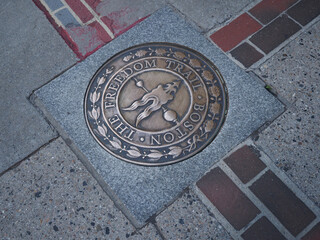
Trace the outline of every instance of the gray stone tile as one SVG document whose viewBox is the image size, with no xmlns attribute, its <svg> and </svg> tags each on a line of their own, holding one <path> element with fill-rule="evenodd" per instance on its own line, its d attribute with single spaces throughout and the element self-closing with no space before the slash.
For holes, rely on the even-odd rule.
<svg viewBox="0 0 320 240">
<path fill-rule="evenodd" d="M 178 196 L 181 191 L 194 182 L 216 162 L 235 146 L 245 139 L 265 122 L 283 111 L 283 106 L 255 80 L 236 65 L 216 47 L 185 22 L 182 18 L 168 7 L 157 12 L 131 30 L 120 36 L 80 63 L 39 90 L 35 94 L 35 102 L 46 114 L 64 136 L 70 139 L 75 151 L 83 156 L 83 160 L 87 166 L 94 169 L 93 173 L 100 183 L 110 189 L 110 194 L 115 194 L 122 204 L 124 210 L 136 225 L 143 225 L 148 218 L 159 211 L 174 198 Z M 83 113 L 83 101 L 87 85 L 97 69 L 109 58 L 118 52 L 131 46 L 146 42 L 172 42 L 190 47 L 203 54 L 219 68 L 226 82 L 229 94 L 229 111 L 224 126 L 214 142 L 194 157 L 176 164 L 162 167 L 145 167 L 135 165 L 116 159 L 101 148 L 90 134 L 86 125 Z"/>
<path fill-rule="evenodd" d="M 274 84 L 279 93 L 293 103 L 285 113 L 260 134 L 259 138 L 256 142 L 275 162 L 276 165 L 280 168 L 314 201 L 316 205 L 320 206 L 320 176 L 319 172 L 320 168 L 319 158 L 320 154 L 320 104 L 319 97 L 320 85 L 319 81 L 320 65 L 320 42 L 318 41 L 320 32 L 320 22 L 308 31 L 297 38 L 264 64 L 256 73 L 267 74 L 266 81 Z M 286 59 L 281 61 L 285 54 Z M 260 71 L 261 69 L 268 69 L 266 70 Z"/>
<path fill-rule="evenodd" d="M 170 3 L 189 18 L 191 19 L 199 26 L 205 31 L 207 31 L 212 28 L 217 26 L 235 16 L 242 11 L 243 8 L 252 3 L 252 0 L 240 0 L 236 1 L 228 0 L 212 0 L 214 1 L 200 0 L 196 1 L 190 0 L 169 0 Z"/>
<path fill-rule="evenodd" d="M 216 219 L 213 214 L 206 209 L 206 208 L 196 196 L 193 192 L 190 191 L 177 200 L 157 217 L 156 220 L 158 226 L 160 230 L 166 239 L 223 239 L 225 240 L 232 239 L 231 237 L 222 226 Z"/>
<path fill-rule="evenodd" d="M 51 25 L 43 14 L 35 5 L 31 0 L 18 0 L 14 1 L 1 1 L 0 6 L 1 11 L 0 20 L 3 24 L 0 27 L 1 36 L 0 49 L 1 53 L 0 90 L 1 99 L 0 106 L 0 172 L 5 170 L 28 155 L 55 136 L 54 132 L 29 102 L 27 98 L 31 93 L 33 89 L 37 88 L 47 82 L 66 68 L 70 66 L 77 61 L 75 56 Z"/>
<path fill-rule="evenodd" d="M 17 167 L 3 175 L 0 179 L 0 226 L 1 238 L 8 239 L 114 239 L 124 239 L 132 235 L 131 239 L 150 239 L 156 239 L 157 233 L 150 225 L 135 234 L 135 229 L 113 203 L 78 159 L 71 151 L 63 141 L 59 138 L 51 143 L 23 162 Z"/>
<path fill-rule="evenodd" d="M 319 83 L 320 71 L 319 51 L 320 47 L 319 34 L 320 36 L 320 21 L 310 29 L 305 33 L 301 35 L 280 51 L 268 61 L 260 66 L 260 67 L 254 71 L 267 83 L 274 87 L 277 92 L 289 102 L 293 103 L 302 96 L 305 95 L 311 94 L 317 90 L 320 91 L 317 87 Z"/>
</svg>

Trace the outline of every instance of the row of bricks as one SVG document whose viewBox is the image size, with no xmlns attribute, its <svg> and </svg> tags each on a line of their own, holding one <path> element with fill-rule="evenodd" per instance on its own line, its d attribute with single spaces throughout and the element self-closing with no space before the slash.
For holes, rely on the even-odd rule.
<svg viewBox="0 0 320 240">
<path fill-rule="evenodd" d="M 223 160 L 227 165 L 241 181 L 243 186 L 250 182 L 248 189 L 260 200 L 289 232 L 295 237 L 316 219 L 316 215 L 311 211 L 309 207 L 296 196 L 281 179 L 274 174 L 259 157 L 256 150 L 252 147 L 244 146 Z M 216 167 L 198 181 L 196 185 L 207 198 L 218 210 L 233 227 L 237 231 L 242 230 L 262 212 L 249 198 L 229 177 L 220 167 Z M 277 229 L 265 215 L 257 220 L 247 229 L 242 233 L 241 237 L 246 240 L 281 239 L 287 239 Z M 301 239 L 305 240 L 313 240 L 320 239 L 320 222 Z M 263 171 L 265 172 L 259 178 L 252 183 L 250 181 Z"/>
<path fill-rule="evenodd" d="M 93 19 L 94 17 L 93 15 L 85 5 L 79 0 L 65 0 L 66 4 L 74 11 L 83 23 L 85 23 Z M 44 0 L 44 1 L 50 9 L 52 12 L 56 11 L 65 6 L 60 0 Z M 95 9 L 97 5 L 100 1 L 85 0 L 86 3 L 93 9 Z M 75 20 L 77 24 L 77 22 L 74 18 L 73 20 Z"/>
<path fill-rule="evenodd" d="M 247 68 L 268 54 L 282 43 L 293 35 L 310 22 L 320 14 L 320 5 L 318 0 L 264 0 L 238 17 L 230 23 L 214 33 L 210 37 L 223 51 L 228 52 L 245 67 Z"/>
<path fill-rule="evenodd" d="M 249 67 L 270 52 L 320 14 L 320 4 L 315 0 L 263 0 L 258 4 L 247 12 L 243 14 L 210 36 L 213 41 L 223 50 L 229 53 L 246 67 Z M 71 42 L 66 41 L 73 50 L 78 54 L 81 59 L 113 39 L 114 35 L 119 35 L 137 23 L 137 22 L 126 28 L 115 31 L 113 21 L 106 16 L 100 16 L 96 9 L 101 0 L 64 0 L 68 8 L 59 0 L 33 0 L 45 2 L 51 12 L 54 12 L 55 17 L 62 23 Z M 81 28 L 79 21 L 70 13 L 69 8 L 76 14 L 82 23 L 88 25 L 88 29 Z M 88 6 L 95 14 L 95 16 L 89 11 Z M 79 47 L 84 49 L 73 49 Z M 86 43 L 83 39 L 88 39 Z"/>
<path fill-rule="evenodd" d="M 96 9 L 101 1 L 97 0 L 33 0 L 38 7 L 43 11 L 44 11 L 48 18 L 69 46 L 77 55 L 81 60 L 85 58 L 105 44 L 109 42 L 113 39 L 145 19 L 146 17 L 136 20 L 138 21 L 125 24 L 117 24 L 111 17 L 115 17 L 117 20 L 119 16 L 101 16 Z"/>
<path fill-rule="evenodd" d="M 83 24 L 94 21 L 98 25 L 97 21 L 101 20 L 101 21 L 112 33 L 109 38 L 113 38 L 113 35 L 117 36 L 130 28 L 139 22 L 145 18 L 143 18 L 138 21 L 127 26 L 115 26 L 112 18 L 110 19 L 112 15 L 108 16 L 101 16 L 98 10 L 96 10 L 98 5 L 102 1 L 98 0 L 64 0 L 65 2 L 70 8 L 79 18 Z M 79 26 L 80 24 L 73 16 L 67 8 L 63 8 L 65 5 L 59 0 L 41 0 L 46 3 L 49 8 L 51 12 L 55 12 L 55 15 L 63 25 L 67 27 L 70 25 Z M 89 8 L 96 14 L 94 16 L 88 8 Z M 87 6 L 84 4 L 86 2 Z"/>
<path fill-rule="evenodd" d="M 114 37 L 108 28 L 108 27 L 100 25 L 101 19 L 93 16 L 80 0 L 64 0 L 64 2 L 57 0 L 33 0 L 34 3 L 44 12 L 48 19 L 63 38 L 70 48 L 74 51 L 78 58 L 82 60 L 98 49 L 106 43 L 110 42 Z"/>
</svg>

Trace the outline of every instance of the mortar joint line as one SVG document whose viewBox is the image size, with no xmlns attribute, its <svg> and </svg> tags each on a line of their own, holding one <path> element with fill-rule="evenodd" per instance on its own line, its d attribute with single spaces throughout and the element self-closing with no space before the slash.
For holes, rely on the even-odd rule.
<svg viewBox="0 0 320 240">
<path fill-rule="evenodd" d="M 246 13 L 260 24 L 261 24 L 262 28 L 267 25 L 269 24 L 267 23 L 268 24 L 264 24 L 258 19 L 248 11 Z"/>
<path fill-rule="evenodd" d="M 285 14 L 286 15 L 291 19 L 293 19 L 287 15 L 286 11 L 292 7 L 294 6 L 291 6 L 291 7 L 282 12 L 276 17 L 266 24 L 262 24 L 262 28 L 256 31 L 237 44 L 236 46 L 229 50 L 227 52 L 223 51 L 230 59 L 230 56 L 233 60 L 235 62 L 239 65 L 240 62 L 236 61 L 235 60 L 232 56 L 228 54 L 244 42 L 246 42 L 256 49 L 258 52 L 263 54 L 263 57 L 259 60 L 251 65 L 249 68 L 245 68 L 241 62 L 240 66 L 245 69 L 252 69 L 259 66 L 261 64 L 267 60 L 271 57 L 276 53 L 283 47 L 289 43 L 292 39 L 301 33 L 304 28 L 303 27 L 290 37 L 280 44 L 277 47 L 267 54 L 263 52 L 249 40 L 249 38 L 266 27 L 276 20 L 279 17 Z M 217 47 L 221 49 L 210 37 L 212 34 L 218 31 L 226 26 L 233 21 L 238 17 L 243 14 L 247 12 L 251 17 L 253 15 L 249 13 L 249 10 L 258 4 L 258 3 L 253 6 L 240 13 L 237 17 L 233 18 L 232 21 L 225 23 L 220 27 L 213 28 L 206 33 L 206 34 L 210 41 L 216 45 Z M 255 19 L 260 23 L 256 18 L 253 19 Z M 298 23 L 300 27 L 302 26 Z M 297 22 L 294 20 L 293 18 L 294 22 Z M 294 5 L 297 4 L 296 2 Z"/>
<path fill-rule="evenodd" d="M 205 36 L 208 41 L 219 49 L 220 49 L 223 54 L 237 65 L 242 69 L 247 70 L 241 62 L 232 57 L 231 53 L 229 51 L 231 51 L 230 49 L 228 52 L 223 51 L 210 37 L 210 35 L 206 34 Z"/>
<path fill-rule="evenodd" d="M 64 26 L 60 20 L 56 17 L 50 9 L 46 2 L 43 0 L 39 0 L 41 4 L 45 7 L 48 12 L 58 26 L 59 27 Z"/>
<path fill-rule="evenodd" d="M 245 42 L 252 46 L 253 47 L 259 52 L 265 56 L 267 55 L 250 41 L 249 38 L 259 31 L 260 31 L 260 29 L 256 31 L 249 35 L 241 41 L 235 46 L 229 50 L 225 52 L 229 53 L 238 47 L 243 43 Z M 261 30 L 263 28 L 262 26 Z M 219 46 L 218 47 L 221 49 Z"/>
<path fill-rule="evenodd" d="M 302 1 L 303 0 L 298 0 L 297 2 L 293 3 L 290 7 L 285 10 L 286 11 L 287 11 L 292 8 L 296 5 Z"/>
<path fill-rule="evenodd" d="M 320 222 L 320 213 L 319 209 L 308 197 L 305 193 L 301 191 L 299 187 L 284 173 L 277 167 L 271 159 L 271 157 L 266 154 L 263 150 L 262 148 L 257 145 L 250 139 L 246 141 L 247 145 L 251 145 L 258 149 L 259 150 L 261 155 L 260 160 L 264 162 L 273 173 L 277 175 L 284 184 L 294 193 L 296 197 L 302 201 L 316 216 L 316 218 L 303 229 L 296 237 L 297 238 L 303 236 L 313 227 L 319 222 Z"/>
<path fill-rule="evenodd" d="M 95 17 L 90 20 L 86 22 L 86 25 L 88 25 L 96 21 L 96 18 Z"/>
<path fill-rule="evenodd" d="M 167 240 L 166 239 L 164 235 L 161 230 L 161 229 L 158 225 L 156 221 L 156 219 L 154 219 L 154 222 L 149 223 L 152 224 L 156 230 L 157 232 L 163 240 Z"/>
<path fill-rule="evenodd" d="M 265 213 L 261 212 L 255 216 L 247 225 L 242 228 L 243 229 L 238 230 L 238 233 L 240 236 L 246 231 L 254 224 L 264 216 L 264 214 Z"/>
<path fill-rule="evenodd" d="M 270 169 L 267 165 L 265 169 L 264 169 L 253 178 L 251 180 L 245 184 L 242 184 L 248 188 L 250 186 L 255 182 L 263 175 L 269 170 L 270 170 Z"/>
<path fill-rule="evenodd" d="M 298 239 L 300 239 L 305 235 L 318 223 L 319 223 L 319 219 L 317 216 L 308 226 L 303 229 L 304 230 L 300 232 L 296 237 Z"/>
<path fill-rule="evenodd" d="M 250 10 L 262 1 L 262 0 L 260 1 L 253 1 L 242 9 L 241 12 L 237 13 L 236 17 L 233 18 L 231 17 L 227 19 L 223 22 L 219 24 L 216 25 L 218 26 L 214 26 L 210 28 L 206 31 L 206 34 L 212 35 L 215 32 L 221 29 L 226 26 L 232 22 L 237 18 L 243 14 L 245 13 L 249 13 L 249 9 Z M 263 26 L 265 25 L 263 24 L 262 24 Z M 260 23 L 259 20 L 258 22 Z"/>
<path fill-rule="evenodd" d="M 258 68 L 261 64 L 265 62 L 276 54 L 284 47 L 294 40 L 295 39 L 300 35 L 307 29 L 314 24 L 320 19 L 319 15 L 318 17 L 314 18 L 312 21 L 302 28 L 300 29 L 295 33 L 283 42 L 281 43 L 271 51 L 259 60 L 253 64 L 248 68 L 244 68 L 247 69 L 253 69 Z M 220 47 L 215 44 L 211 38 L 208 39 L 221 49 Z M 237 44 L 237 46 L 230 50 L 228 51 L 231 51 L 238 46 Z M 226 54 L 229 58 L 230 58 L 230 55 Z M 234 59 L 232 60 L 237 63 L 239 65 Z M 225 53 L 227 52 L 222 51 Z M 258 30 L 259 31 L 262 29 Z M 251 35 L 248 37 L 249 38 Z"/>
<path fill-rule="evenodd" d="M 72 15 L 78 22 L 81 26 L 83 26 L 86 24 L 82 22 L 82 21 L 78 16 L 66 2 L 65 0 L 60 0 L 66 7 Z"/>
<path fill-rule="evenodd" d="M 283 183 L 295 194 L 297 198 L 298 198 L 303 202 L 304 202 L 307 207 L 316 215 L 316 217 L 320 219 L 320 210 L 318 206 L 316 206 L 314 202 L 309 199 L 306 195 L 284 172 L 277 167 L 271 159 L 271 157 L 266 154 L 260 146 L 255 144 L 250 138 L 247 142 L 252 145 L 254 146 L 260 151 L 261 155 L 260 160 L 264 162 L 273 173 L 278 176 Z"/>
<path fill-rule="evenodd" d="M 62 10 L 68 7 L 65 6 L 65 5 L 53 11 L 49 12 L 52 16 L 53 15 Z"/>
<path fill-rule="evenodd" d="M 300 31 L 305 27 L 302 25 L 288 14 L 287 13 L 286 11 L 285 15 L 290 19 L 297 24 L 299 24 L 297 25 L 301 27 L 302 28 L 298 31 Z"/>
<path fill-rule="evenodd" d="M 96 20 L 96 21 L 100 23 L 100 24 L 112 39 L 116 38 L 115 37 L 114 35 L 108 26 L 102 21 L 100 16 L 89 6 L 85 0 L 80 0 L 81 4 L 82 2 L 84 6 L 85 4 L 85 6 L 90 12 L 94 17 Z"/>
<path fill-rule="evenodd" d="M 251 190 L 240 181 L 232 171 L 224 162 L 220 161 L 217 165 L 222 169 L 233 182 L 252 202 L 261 212 L 265 216 L 270 220 L 273 224 L 288 240 L 292 240 L 296 239 L 277 218 L 251 191 Z"/>
</svg>

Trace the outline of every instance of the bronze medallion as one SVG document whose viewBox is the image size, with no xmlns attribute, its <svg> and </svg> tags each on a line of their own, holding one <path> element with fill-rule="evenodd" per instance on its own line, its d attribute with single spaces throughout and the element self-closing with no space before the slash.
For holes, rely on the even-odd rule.
<svg viewBox="0 0 320 240">
<path fill-rule="evenodd" d="M 204 148 L 215 138 L 223 124 L 227 111 L 227 90 L 222 77 L 217 68 L 207 59 L 202 55 L 191 49 L 176 44 L 162 43 L 149 43 L 142 45 L 135 46 L 119 53 L 110 59 L 99 69 L 90 82 L 85 97 L 85 115 L 87 124 L 94 137 L 102 147 L 115 156 L 129 162 L 142 165 L 155 166 L 170 164 L 189 158 Z"/>
</svg>

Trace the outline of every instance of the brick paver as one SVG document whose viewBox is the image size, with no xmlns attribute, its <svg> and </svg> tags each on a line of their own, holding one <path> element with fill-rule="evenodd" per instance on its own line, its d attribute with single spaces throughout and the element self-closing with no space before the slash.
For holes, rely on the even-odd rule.
<svg viewBox="0 0 320 240">
<path fill-rule="evenodd" d="M 94 10 L 96 10 L 96 8 L 101 2 L 101 0 L 85 0 L 86 3 Z"/>
<path fill-rule="evenodd" d="M 305 25 L 312 21 L 312 20 L 320 14 L 320 4 L 318 0 L 302 0 L 290 9 L 288 10 L 288 14 L 302 25 Z"/>
<path fill-rule="evenodd" d="M 199 181 L 196 183 L 199 188 L 213 204 L 223 215 L 230 223 L 235 229 L 240 230 L 256 217 L 260 212 L 244 193 L 240 190 L 224 172 L 219 168 L 214 168 Z"/>
<path fill-rule="evenodd" d="M 249 146 L 245 145 L 245 146 L 241 148 L 232 154 L 227 158 L 224 160 L 226 163 L 235 173 L 243 183 L 247 183 L 248 182 L 264 169 L 265 169 L 266 166 L 259 158 Z"/>
<path fill-rule="evenodd" d="M 284 240 L 286 239 L 277 229 L 266 217 L 262 217 L 250 227 L 241 235 L 244 240 Z"/>
<path fill-rule="evenodd" d="M 282 181 L 272 172 L 269 169 L 263 176 L 250 186 L 250 189 L 279 220 L 290 232 L 292 235 L 296 236 L 307 226 L 314 220 L 316 216 L 314 214 Z"/>
<path fill-rule="evenodd" d="M 264 24 L 268 24 L 270 22 L 284 11 L 294 4 L 298 0 L 263 0 L 250 10 L 248 11 L 261 22 Z"/>
<path fill-rule="evenodd" d="M 264 55 L 253 46 L 254 45 L 263 51 L 267 55 L 273 50 L 301 29 L 301 25 L 303 26 L 307 24 L 317 17 L 320 13 L 320 5 L 318 0 L 262 0 L 262 1 L 226 25 L 215 32 L 210 36 L 211 40 L 215 42 L 222 50 L 226 52 L 230 51 L 231 56 L 238 60 L 247 69 L 264 57 Z M 247 43 L 249 39 L 253 45 Z M 261 22 L 263 26 L 260 25 Z"/>
<path fill-rule="evenodd" d="M 86 6 L 80 1 L 78 0 L 65 0 L 68 5 L 70 6 L 72 10 L 76 13 L 83 23 L 85 23 L 93 18 L 93 16 Z"/>
<path fill-rule="evenodd" d="M 199 180 L 196 184 L 199 189 L 206 197 L 210 202 L 223 216 L 235 230 L 232 237 L 241 238 L 246 240 L 281 239 L 294 238 L 300 234 L 315 220 L 316 216 L 309 206 L 307 205 L 287 186 L 288 182 L 275 174 L 262 158 L 267 158 L 265 154 L 258 150 L 253 146 L 244 145 L 222 161 L 225 163 L 219 163 L 207 174 Z M 320 228 L 317 224 L 306 236 L 318 236 Z M 237 180 L 230 172 L 231 169 L 241 181 Z M 254 214 L 259 214 L 260 218 L 253 218 Z M 228 229 L 230 225 L 223 225 Z M 252 180 L 254 183 L 247 183 Z M 252 224 L 245 228 L 249 223 Z M 257 198 L 252 197 L 254 194 Z"/>
<path fill-rule="evenodd" d="M 246 42 L 244 42 L 235 48 L 230 52 L 233 57 L 237 60 L 239 61 L 247 68 L 249 67 L 256 62 L 261 59 L 264 55 L 258 51 L 252 46 Z"/>
<path fill-rule="evenodd" d="M 320 223 L 319 223 L 313 227 L 303 238 L 302 236 L 302 240 L 319 240 L 320 238 Z"/>
<path fill-rule="evenodd" d="M 92 23 L 88 25 L 91 26 L 97 30 L 97 34 L 102 41 L 105 42 L 109 42 L 113 39 L 110 36 L 104 29 L 97 21 L 95 21 L 93 22 Z"/>
<path fill-rule="evenodd" d="M 255 20 L 252 17 L 245 13 L 240 16 L 233 21 L 229 24 L 216 32 L 209 37 L 224 51 L 228 51 L 235 47 L 237 45 L 243 40 L 261 28 L 262 26 Z"/>
<path fill-rule="evenodd" d="M 250 41 L 260 48 L 260 49 L 266 53 L 268 53 L 274 49 L 291 36 L 298 31 L 298 30 L 302 28 L 294 22 L 285 15 L 283 15 L 264 28 L 260 31 L 253 35 L 250 39 Z"/>
</svg>

